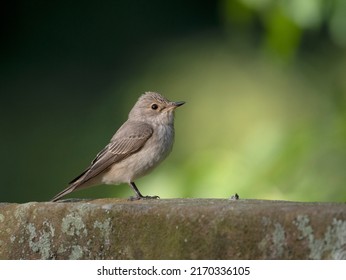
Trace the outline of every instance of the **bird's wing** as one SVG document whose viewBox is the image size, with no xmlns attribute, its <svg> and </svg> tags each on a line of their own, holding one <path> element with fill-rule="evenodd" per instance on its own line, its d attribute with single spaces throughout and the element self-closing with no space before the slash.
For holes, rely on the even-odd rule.
<svg viewBox="0 0 346 280">
<path fill-rule="evenodd" d="M 148 124 L 140 122 L 132 122 L 127 121 L 123 125 L 112 138 L 110 143 L 102 150 L 98 153 L 96 157 L 92 162 L 90 166 L 80 175 L 70 182 L 70 185 L 78 181 L 78 185 L 80 185 L 101 173 L 113 164 L 129 156 L 142 148 L 147 141 L 153 134 L 153 128 Z"/>
<path fill-rule="evenodd" d="M 70 182 L 68 187 L 54 197 L 51 201 L 56 201 L 58 200 L 67 194 L 72 192 L 77 189 L 83 188 L 88 186 L 84 184 L 107 169 L 113 164 L 123 159 L 140 150 L 152 135 L 153 133 L 153 128 L 148 124 L 140 122 L 134 122 L 126 121 L 119 129 L 105 148 L 99 152 L 88 168 L 81 174 Z"/>
</svg>

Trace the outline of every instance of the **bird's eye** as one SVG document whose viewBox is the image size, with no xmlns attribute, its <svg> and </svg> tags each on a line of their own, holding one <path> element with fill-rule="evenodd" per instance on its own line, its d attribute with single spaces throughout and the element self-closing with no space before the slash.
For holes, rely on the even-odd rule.
<svg viewBox="0 0 346 280">
<path fill-rule="evenodd" d="M 157 110 L 158 109 L 158 105 L 156 104 L 152 104 L 151 107 L 153 110 Z"/>
</svg>

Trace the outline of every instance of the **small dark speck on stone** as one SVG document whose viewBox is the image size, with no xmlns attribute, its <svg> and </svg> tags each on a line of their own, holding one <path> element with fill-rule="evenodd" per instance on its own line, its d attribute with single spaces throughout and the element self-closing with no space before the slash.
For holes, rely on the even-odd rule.
<svg viewBox="0 0 346 280">
<path fill-rule="evenodd" d="M 236 193 L 230 197 L 230 200 L 239 200 L 239 195 Z"/>
</svg>

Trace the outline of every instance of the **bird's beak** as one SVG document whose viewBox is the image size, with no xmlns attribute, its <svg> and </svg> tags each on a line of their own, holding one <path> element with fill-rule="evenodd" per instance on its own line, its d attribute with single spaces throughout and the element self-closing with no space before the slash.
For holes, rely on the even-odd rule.
<svg viewBox="0 0 346 280">
<path fill-rule="evenodd" d="M 178 101 L 176 102 L 172 102 L 172 107 L 175 108 L 182 106 L 182 105 L 186 103 L 183 101 Z"/>
</svg>

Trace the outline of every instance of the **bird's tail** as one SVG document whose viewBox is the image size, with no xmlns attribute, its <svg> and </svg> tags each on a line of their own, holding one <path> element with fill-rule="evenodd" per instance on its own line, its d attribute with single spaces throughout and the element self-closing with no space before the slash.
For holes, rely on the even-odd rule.
<svg viewBox="0 0 346 280">
<path fill-rule="evenodd" d="M 51 202 L 55 202 L 62 198 L 64 196 L 74 191 L 76 188 L 78 184 L 72 183 L 71 185 L 56 195 L 51 199 Z"/>
<path fill-rule="evenodd" d="M 51 202 L 55 202 L 60 199 L 64 196 L 74 191 L 86 188 L 88 188 L 99 183 L 94 177 L 87 177 L 90 168 L 88 168 L 82 173 L 70 182 L 68 187 L 62 191 L 52 198 Z"/>
</svg>

